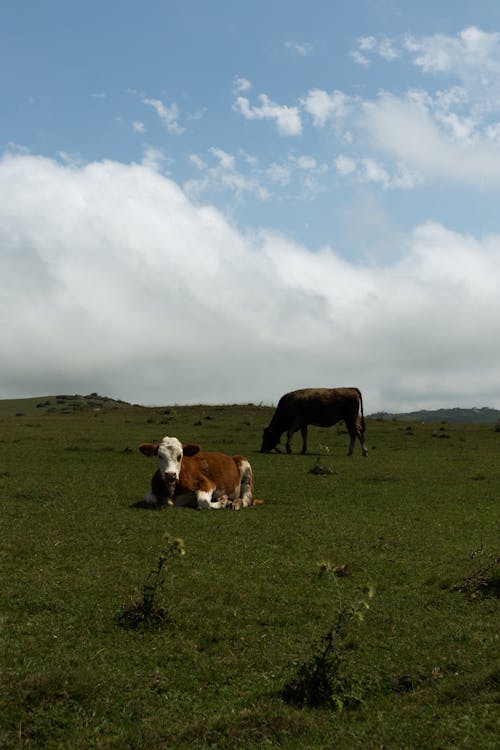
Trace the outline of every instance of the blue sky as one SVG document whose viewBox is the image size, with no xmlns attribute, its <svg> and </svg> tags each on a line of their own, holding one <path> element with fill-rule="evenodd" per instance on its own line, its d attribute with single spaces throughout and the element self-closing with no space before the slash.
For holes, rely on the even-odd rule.
<svg viewBox="0 0 500 750">
<path fill-rule="evenodd" d="M 143 403 L 250 401 L 274 402 L 287 389 L 310 385 L 359 385 L 367 395 L 368 411 L 463 405 L 500 407 L 497 296 L 500 273 L 499 195 L 500 181 L 500 6 L 491 2 L 281 2 L 122 1 L 86 2 L 3 0 L 0 10 L 2 116 L 0 120 L 0 267 L 4 281 L 0 299 L 4 358 L 0 397 L 96 390 Z"/>
</svg>

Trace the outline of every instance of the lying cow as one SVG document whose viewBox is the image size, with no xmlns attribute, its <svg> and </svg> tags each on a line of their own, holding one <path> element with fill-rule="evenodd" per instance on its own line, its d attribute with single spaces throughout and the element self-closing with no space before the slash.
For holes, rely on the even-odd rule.
<svg viewBox="0 0 500 750">
<path fill-rule="evenodd" d="M 283 432 L 287 432 L 286 452 L 291 454 L 291 440 L 295 432 L 301 431 L 303 443 L 302 454 L 307 452 L 307 430 L 309 424 L 316 426 L 329 427 L 340 421 L 344 421 L 350 436 L 348 455 L 352 455 L 356 438 L 360 441 L 363 455 L 367 456 L 367 449 L 364 439 L 365 424 L 361 391 L 356 388 L 307 388 L 290 392 L 282 396 L 269 425 L 264 429 L 261 452 L 268 452 L 277 447 Z"/>
<path fill-rule="evenodd" d="M 186 506 L 202 509 L 218 509 L 228 507 L 239 509 L 258 503 L 253 498 L 253 475 L 251 466 L 247 459 L 240 455 L 230 456 L 220 453 L 210 453 L 200 452 L 199 446 L 190 444 L 184 446 L 176 437 L 164 437 L 161 443 L 145 443 L 139 446 L 139 450 L 146 456 L 158 456 L 159 467 L 151 479 L 151 491 L 144 498 L 148 504 Z"/>
</svg>

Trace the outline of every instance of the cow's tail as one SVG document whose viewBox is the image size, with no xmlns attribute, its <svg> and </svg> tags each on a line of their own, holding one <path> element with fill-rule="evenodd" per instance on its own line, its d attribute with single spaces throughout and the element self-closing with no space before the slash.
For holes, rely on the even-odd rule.
<svg viewBox="0 0 500 750">
<path fill-rule="evenodd" d="M 248 460 L 240 454 L 232 457 L 235 461 L 240 475 L 240 486 L 239 497 L 233 502 L 232 507 L 235 509 L 248 507 L 254 505 L 263 505 L 264 501 L 255 498 L 253 494 L 254 490 L 253 477 L 253 473 L 252 468 Z"/>
<path fill-rule="evenodd" d="M 243 456 L 237 455 L 232 457 L 237 466 L 240 480 L 239 497 L 237 498 L 235 507 L 247 507 L 253 504 L 253 475 L 252 468 L 248 460 Z"/>
<path fill-rule="evenodd" d="M 356 389 L 356 390 L 358 394 L 360 403 L 360 409 L 361 413 L 360 424 L 363 431 L 364 433 L 365 429 L 365 423 L 363 407 L 363 401 L 361 392 L 359 388 Z"/>
</svg>

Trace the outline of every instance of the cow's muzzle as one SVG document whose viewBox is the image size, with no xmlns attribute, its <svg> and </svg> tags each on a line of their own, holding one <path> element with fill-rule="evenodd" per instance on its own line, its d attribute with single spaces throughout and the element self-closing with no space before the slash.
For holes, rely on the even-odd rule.
<svg viewBox="0 0 500 750">
<path fill-rule="evenodd" d="M 173 499 L 177 482 L 177 477 L 175 473 L 165 473 L 163 477 L 163 481 L 167 490 L 168 498 Z"/>
</svg>

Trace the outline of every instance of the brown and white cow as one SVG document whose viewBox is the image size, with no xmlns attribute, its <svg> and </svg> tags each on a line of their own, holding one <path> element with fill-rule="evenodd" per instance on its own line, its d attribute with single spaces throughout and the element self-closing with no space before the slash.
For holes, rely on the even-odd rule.
<svg viewBox="0 0 500 750">
<path fill-rule="evenodd" d="M 348 455 L 352 455 L 356 438 L 360 441 L 363 456 L 367 456 L 367 449 L 364 438 L 365 425 L 362 396 L 359 388 L 351 388 L 306 388 L 290 392 L 282 396 L 269 425 L 264 429 L 261 452 L 268 452 L 277 447 L 283 432 L 287 432 L 286 452 L 291 454 L 291 440 L 294 433 L 300 429 L 303 441 L 302 450 L 303 455 L 307 450 L 307 425 L 329 427 L 340 421 L 344 421 L 350 436 Z"/>
<path fill-rule="evenodd" d="M 159 467 L 151 479 L 151 491 L 143 498 L 148 504 L 186 506 L 201 509 L 217 509 L 229 507 L 235 509 L 243 508 L 254 504 L 253 491 L 253 475 L 251 466 L 247 459 L 240 455 L 231 456 L 221 453 L 211 453 L 201 452 L 198 445 L 183 445 L 176 437 L 164 437 L 160 443 L 143 443 L 138 448 L 145 456 L 158 456 Z"/>
</svg>

